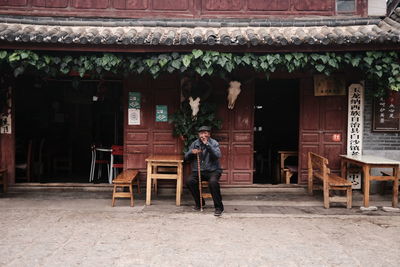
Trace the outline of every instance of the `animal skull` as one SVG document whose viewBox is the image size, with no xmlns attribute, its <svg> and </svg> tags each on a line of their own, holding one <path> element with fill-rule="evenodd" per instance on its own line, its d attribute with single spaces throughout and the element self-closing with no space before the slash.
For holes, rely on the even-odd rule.
<svg viewBox="0 0 400 267">
<path fill-rule="evenodd" d="M 240 89 L 241 83 L 237 81 L 231 81 L 228 90 L 228 94 L 227 98 L 228 102 L 228 109 L 233 109 L 237 98 L 241 91 L 241 87 Z"/>
<path fill-rule="evenodd" d="M 192 110 L 192 117 L 195 117 L 199 111 L 200 99 L 198 96 L 194 101 L 193 98 L 194 97 L 189 97 L 189 104 Z"/>
</svg>

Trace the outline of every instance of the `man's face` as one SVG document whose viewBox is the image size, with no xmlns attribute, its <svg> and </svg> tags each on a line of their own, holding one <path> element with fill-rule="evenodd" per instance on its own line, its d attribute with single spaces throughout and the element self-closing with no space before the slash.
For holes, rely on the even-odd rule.
<svg viewBox="0 0 400 267">
<path fill-rule="evenodd" d="M 210 132 L 206 131 L 202 131 L 198 133 L 200 139 L 209 139 L 210 137 Z"/>
</svg>

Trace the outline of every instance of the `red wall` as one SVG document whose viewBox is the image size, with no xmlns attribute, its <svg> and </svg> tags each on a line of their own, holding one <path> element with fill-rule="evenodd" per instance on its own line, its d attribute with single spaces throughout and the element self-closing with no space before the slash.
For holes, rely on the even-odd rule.
<svg viewBox="0 0 400 267">
<path fill-rule="evenodd" d="M 36 15 L 57 16 L 111 17 L 139 18 L 144 17 L 153 18 L 158 17 L 197 18 L 218 18 L 222 17 L 263 18 L 266 16 L 293 16 L 316 15 L 331 16 L 335 15 L 335 0 L 0 0 L 0 14 Z M 366 16 L 366 0 L 357 0 L 357 15 Z"/>
</svg>

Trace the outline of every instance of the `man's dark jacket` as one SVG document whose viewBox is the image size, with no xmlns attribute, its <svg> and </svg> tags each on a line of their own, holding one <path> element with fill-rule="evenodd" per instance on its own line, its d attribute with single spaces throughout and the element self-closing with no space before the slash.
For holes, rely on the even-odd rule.
<svg viewBox="0 0 400 267">
<path fill-rule="evenodd" d="M 200 139 L 195 140 L 190 146 L 188 152 L 185 153 L 185 160 L 190 160 L 194 159 L 195 160 L 192 165 L 193 172 L 197 172 L 198 168 L 197 169 L 196 155 L 192 153 L 192 149 L 199 149 L 203 151 L 200 153 L 201 167 L 201 171 L 208 171 L 213 172 L 211 171 L 221 170 L 219 159 L 221 156 L 221 152 L 219 147 L 219 143 L 215 139 L 209 138 L 207 145 L 203 144 Z"/>
</svg>

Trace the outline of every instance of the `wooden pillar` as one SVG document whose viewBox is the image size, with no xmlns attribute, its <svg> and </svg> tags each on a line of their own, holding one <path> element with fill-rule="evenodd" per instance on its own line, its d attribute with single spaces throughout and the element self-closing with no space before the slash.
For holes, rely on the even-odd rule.
<svg viewBox="0 0 400 267">
<path fill-rule="evenodd" d="M 15 183 L 15 120 L 14 97 L 12 84 L 14 79 L 11 75 L 3 75 L 1 78 L 0 90 L 5 90 L 6 94 L 7 101 L 6 106 L 4 111 L 0 111 L 2 116 L 3 112 L 9 113 L 7 120 L 10 125 L 6 128 L 1 127 L 0 134 L 0 167 L 7 168 L 7 172 L 8 182 L 9 185 Z"/>
</svg>

